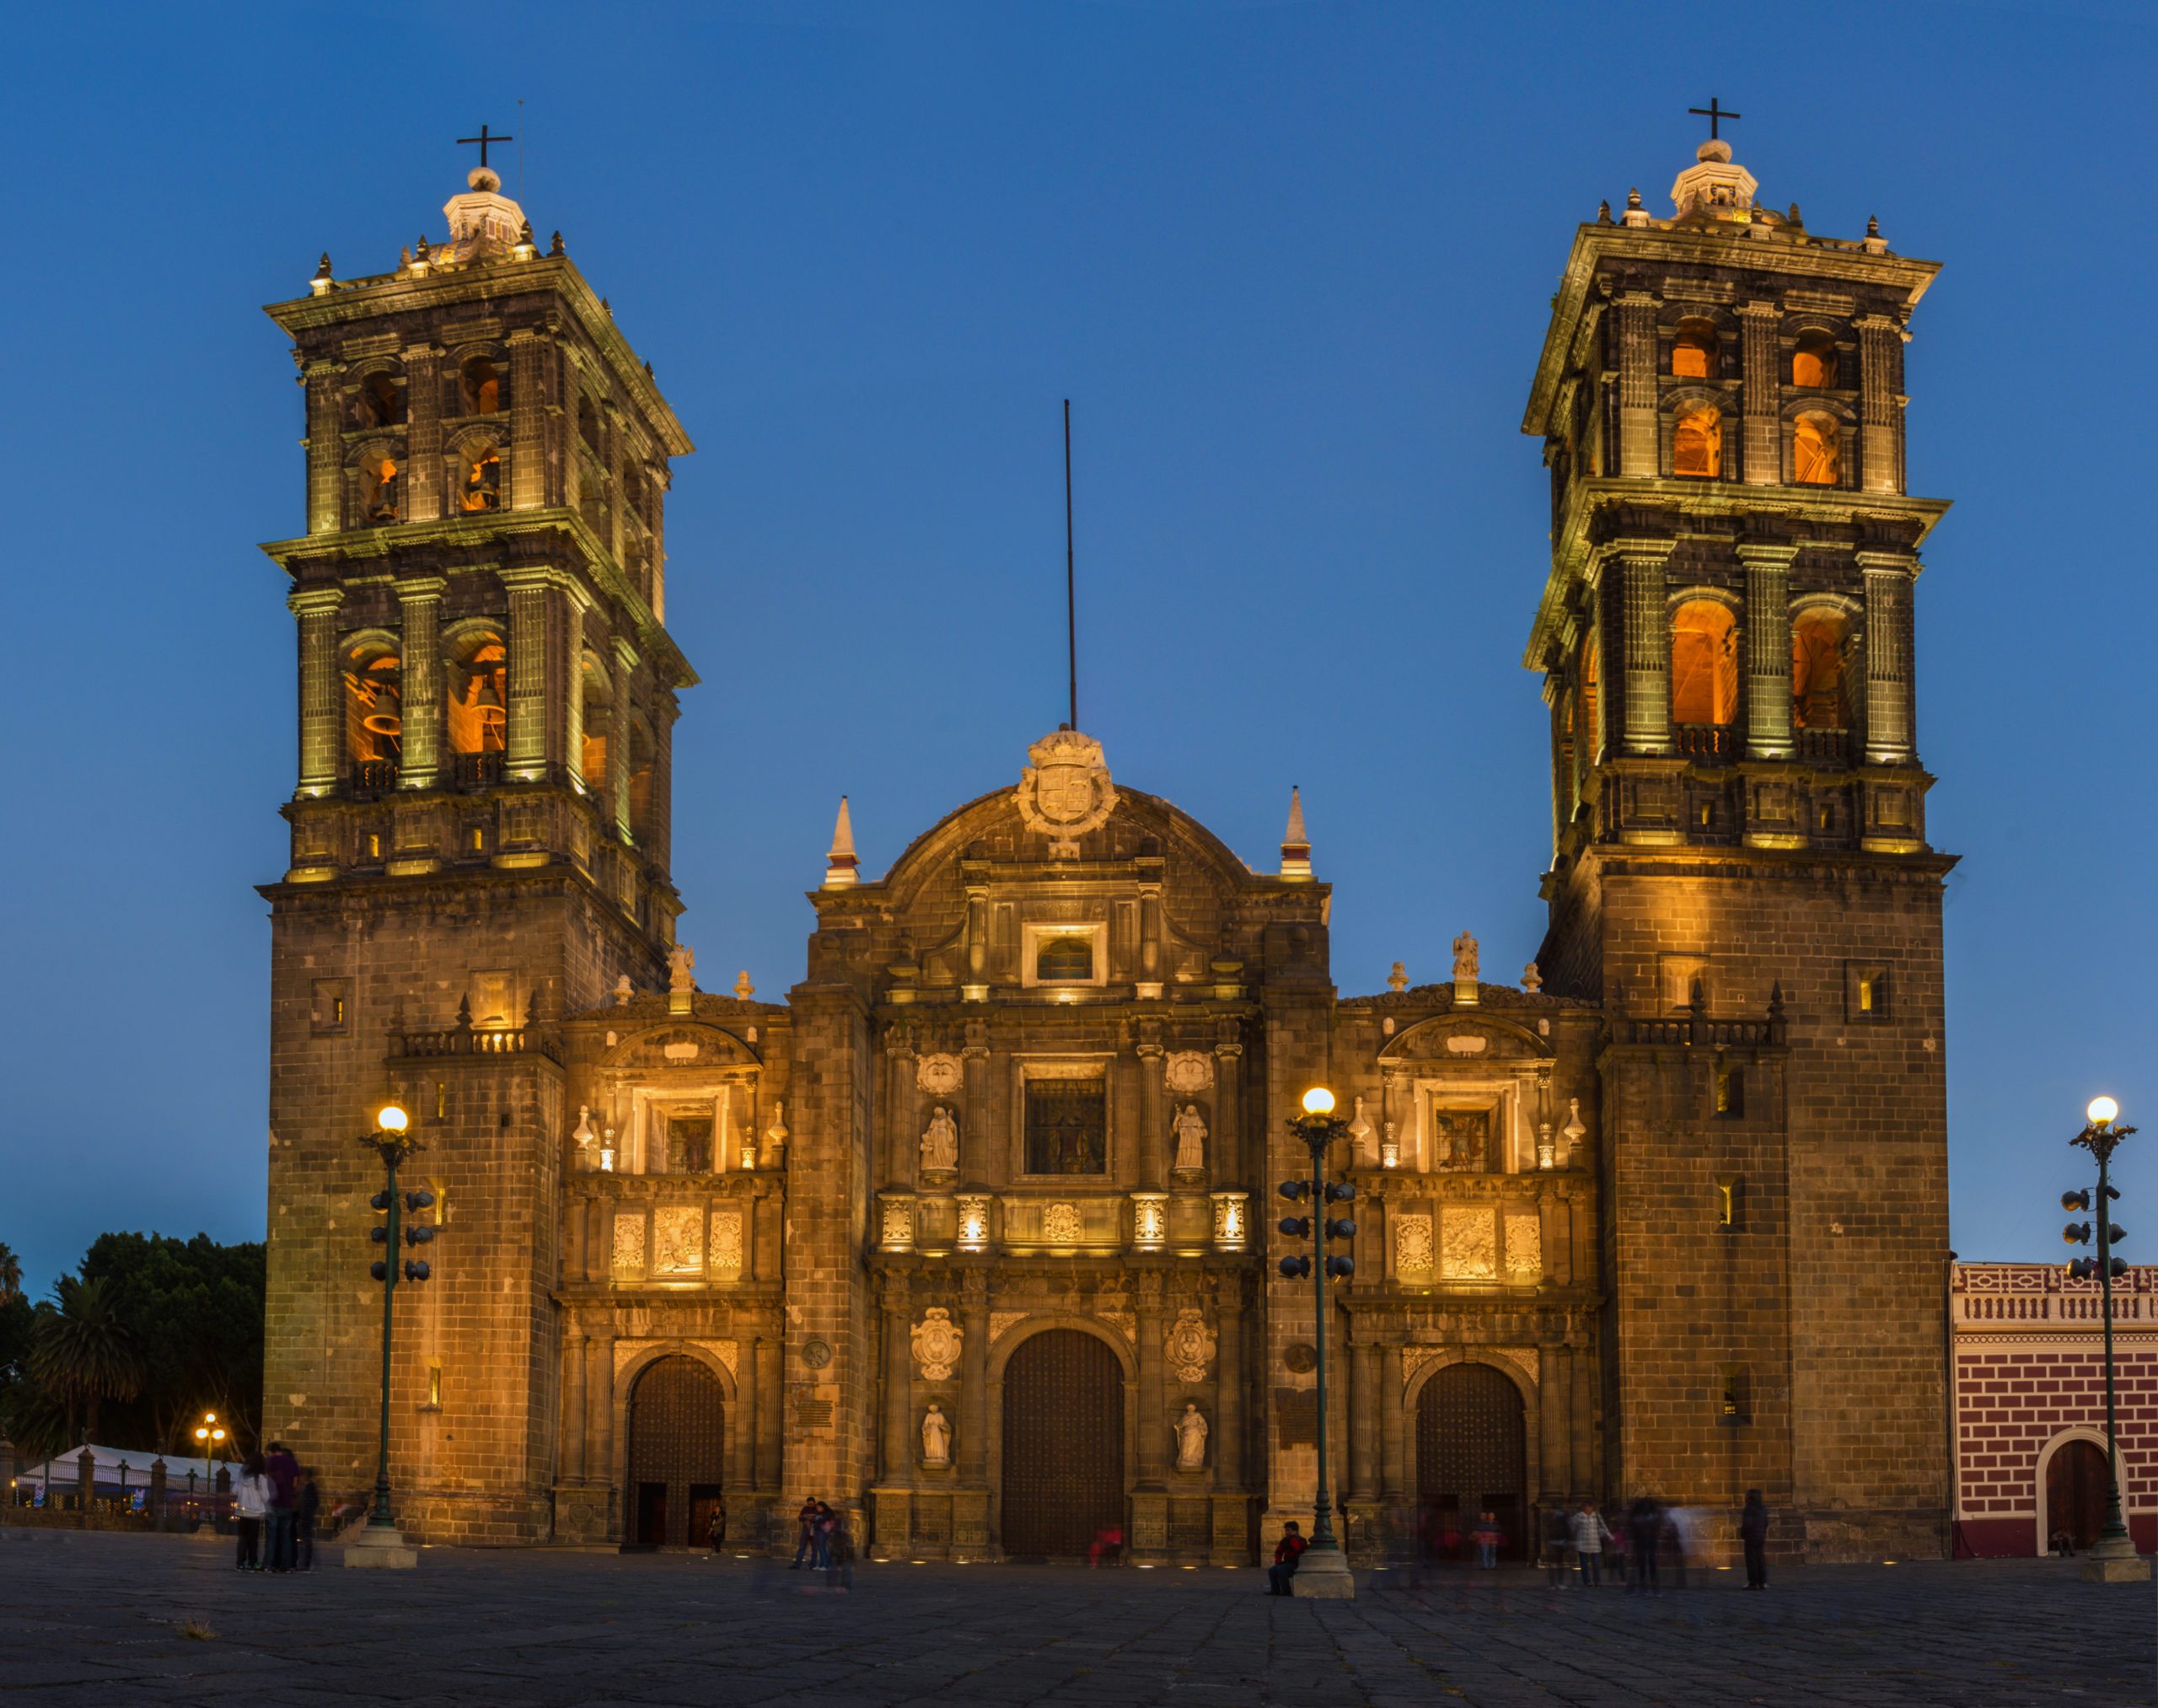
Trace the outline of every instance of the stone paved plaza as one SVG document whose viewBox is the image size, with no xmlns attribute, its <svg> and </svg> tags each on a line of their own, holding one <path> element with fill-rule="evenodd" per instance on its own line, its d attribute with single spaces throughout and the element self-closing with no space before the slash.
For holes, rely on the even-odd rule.
<svg viewBox="0 0 2158 1708">
<path fill-rule="evenodd" d="M 1259 1572 L 862 1566 L 851 1593 L 826 1593 L 778 1565 L 702 1555 L 427 1550 L 417 1572 L 348 1572 L 330 1549 L 314 1576 L 240 1576 L 226 1540 L 0 1529 L 0 1700 L 40 1708 L 137 1703 L 534 1705 L 840 1703 L 853 1708 L 964 1704 L 1634 1705 L 2027 1704 L 2088 1696 L 2114 1704 L 2152 1702 L 2155 1603 L 2151 1586 L 2090 1587 L 2064 1569 L 2034 1561 L 1792 1570 L 1764 1597 L 1741 1593 L 1736 1572 L 1710 1572 L 1653 1600 L 1613 1591 L 1553 1593 L 1530 1572 L 1439 1576 L 1421 1588 L 1387 1588 L 1369 1576 L 1355 1603 L 1268 1600 Z M 180 1635 L 191 1619 L 217 1633 L 206 1641 Z"/>
</svg>

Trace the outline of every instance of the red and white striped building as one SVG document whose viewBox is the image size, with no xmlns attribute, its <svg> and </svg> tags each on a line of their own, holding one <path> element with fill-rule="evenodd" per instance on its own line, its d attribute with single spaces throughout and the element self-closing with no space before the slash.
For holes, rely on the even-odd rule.
<svg viewBox="0 0 2158 1708">
<path fill-rule="evenodd" d="M 1958 1557 L 2027 1555 L 2046 1551 L 2051 1536 L 2066 1530 L 2082 1550 L 2103 1519 L 2105 1496 L 2105 1394 L 2100 1289 L 2097 1282 L 2069 1280 L 2064 1265 L 1959 1263 L 1951 1267 L 1950 1313 L 1955 1385 L 1956 1554 Z M 2113 1289 L 2118 1426 L 2124 1512 L 2139 1551 L 2158 1552 L 2158 1266 L 2138 1266 L 2116 1281 Z"/>
</svg>

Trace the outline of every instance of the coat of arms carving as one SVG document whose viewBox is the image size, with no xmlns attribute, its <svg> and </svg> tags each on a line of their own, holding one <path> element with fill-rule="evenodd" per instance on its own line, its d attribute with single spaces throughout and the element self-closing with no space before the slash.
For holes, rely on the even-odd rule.
<svg viewBox="0 0 2158 1708">
<path fill-rule="evenodd" d="M 1211 1055 L 1195 1050 L 1170 1052 L 1165 1063 L 1164 1081 L 1170 1090 L 1180 1093 L 1194 1093 L 1211 1088 L 1214 1083 L 1214 1065 Z"/>
<path fill-rule="evenodd" d="M 1118 802 L 1099 741 L 1065 728 L 1046 736 L 1028 748 L 1029 766 L 1026 767 L 1014 796 L 1018 812 L 1028 829 L 1050 836 L 1052 858 L 1077 858 L 1079 851 L 1077 838 L 1100 828 L 1110 817 Z"/>
<path fill-rule="evenodd" d="M 1201 1383 L 1217 1349 L 1217 1337 L 1201 1312 L 1194 1307 L 1181 1308 L 1165 1339 L 1165 1348 L 1171 1367 L 1180 1382 Z"/>
<path fill-rule="evenodd" d="M 925 1380 L 942 1382 L 949 1378 L 960 1355 L 964 1330 L 951 1321 L 948 1308 L 933 1306 L 926 1309 L 924 1321 L 912 1329 L 910 1337 L 911 1351 Z"/>
<path fill-rule="evenodd" d="M 916 1082 L 918 1088 L 934 1096 L 949 1096 L 958 1088 L 962 1076 L 961 1064 L 958 1057 L 951 1054 L 939 1053 L 923 1055 L 918 1062 Z"/>
</svg>

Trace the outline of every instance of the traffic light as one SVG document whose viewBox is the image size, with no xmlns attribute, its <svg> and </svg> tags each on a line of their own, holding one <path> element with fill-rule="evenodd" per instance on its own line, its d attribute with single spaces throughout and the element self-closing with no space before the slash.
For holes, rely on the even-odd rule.
<svg viewBox="0 0 2158 1708">
<path fill-rule="evenodd" d="M 1317 1218 L 1320 1240 L 1348 1239 L 1355 1234 L 1355 1222 L 1322 1215 Z M 1312 1238 L 1314 1229 L 1313 1217 L 1285 1217 L 1277 1223 L 1280 1233 L 1294 1238 Z M 1279 1272 L 1289 1279 L 1309 1279 L 1313 1274 L 1313 1257 L 1300 1255 L 1280 1260 Z M 1355 1192 L 1353 1184 L 1325 1184 L 1319 1195 L 1322 1204 L 1329 1206 L 1353 1200 Z M 1312 1195 L 1312 1183 L 1302 1179 L 1281 1182 L 1277 1189 L 1283 1197 L 1299 1204 Z M 1345 1279 L 1355 1272 L 1353 1260 L 1347 1256 L 1333 1256 L 1323 1259 L 1323 1274 L 1330 1278 Z"/>
<path fill-rule="evenodd" d="M 2099 1267 L 2097 1260 L 2094 1258 L 2074 1260 L 2068 1266 L 2068 1274 L 2070 1279 L 2081 1280 L 2096 1279 Z"/>
<path fill-rule="evenodd" d="M 2065 1192 L 2061 1195 L 2061 1206 L 2065 1211 L 2088 1211 L 2091 1206 L 2091 1193 L 2089 1188 Z"/>
<path fill-rule="evenodd" d="M 1308 1279 L 1312 1272 L 1311 1258 L 1301 1255 L 1283 1258 L 1279 1264 L 1279 1270 L 1285 1277 L 1291 1279 Z"/>
<path fill-rule="evenodd" d="M 435 1196 L 431 1191 L 421 1190 L 405 1192 L 403 1195 L 404 1203 L 408 1212 L 415 1214 L 421 1211 L 432 1206 L 436 1201 Z"/>
<path fill-rule="evenodd" d="M 2080 1223 L 2068 1223 L 2063 1230 L 2064 1242 L 2072 1245 L 2087 1243 L 2091 1239 L 2092 1229 L 2091 1222 L 2086 1222 Z"/>
<path fill-rule="evenodd" d="M 1307 1179 L 1298 1179 L 1282 1182 L 1277 1189 L 1281 1196 L 1293 1202 L 1300 1202 L 1309 1194 L 1310 1184 Z"/>
<path fill-rule="evenodd" d="M 1293 1238 L 1309 1238 L 1312 1225 L 1311 1217 L 1283 1217 L 1277 1224 L 1280 1233 Z"/>
<path fill-rule="evenodd" d="M 2108 1245 L 2118 1245 L 2126 1238 L 2126 1230 L 2117 1224 L 2108 1222 L 2107 1238 Z"/>
<path fill-rule="evenodd" d="M 403 1265 L 404 1278 L 409 1281 L 423 1281 L 429 1278 L 431 1269 L 425 1260 L 406 1260 Z"/>
<path fill-rule="evenodd" d="M 2128 1273 L 2129 1266 L 2125 1260 L 2117 1257 L 2110 1259 L 2109 1273 L 2113 1279 L 2118 1279 Z"/>
<path fill-rule="evenodd" d="M 370 1272 L 372 1278 L 379 1282 L 387 1280 L 387 1266 L 384 1261 L 378 1260 L 370 1265 Z"/>
</svg>

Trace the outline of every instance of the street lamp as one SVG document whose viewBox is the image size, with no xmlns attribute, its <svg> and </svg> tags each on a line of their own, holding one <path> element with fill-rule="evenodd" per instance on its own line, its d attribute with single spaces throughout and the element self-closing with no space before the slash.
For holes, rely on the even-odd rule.
<svg viewBox="0 0 2158 1708">
<path fill-rule="evenodd" d="M 2071 1261 L 2068 1273 L 2075 1279 L 2096 1278 L 2100 1282 L 2105 1367 L 2107 1487 L 2107 1517 L 2084 1574 L 2086 1580 L 2102 1582 L 2144 1578 L 2149 1574 L 2148 1564 L 2139 1559 L 2123 1517 L 2118 1477 L 2115 1370 L 2111 1281 L 2128 1270 L 2126 1261 L 2112 1255 L 2112 1247 L 2125 1238 L 2125 1230 L 2111 1222 L 2111 1205 L 2120 1195 L 2108 1182 L 2110 1157 L 2118 1144 L 2137 1129 L 2118 1122 L 2118 1105 L 2113 1098 L 2101 1095 L 2086 1106 L 2087 1125 L 2069 1142 L 2090 1151 L 2099 1163 L 2096 1193 L 2085 1188 L 2063 1194 L 2063 1208 L 2093 1211 L 2098 1256 Z M 2065 1242 L 2079 1245 L 2092 1239 L 2094 1222 L 2069 1224 L 2063 1233 Z"/>
<path fill-rule="evenodd" d="M 399 1277 L 400 1206 L 415 1213 L 435 1202 L 432 1193 L 418 1190 L 399 1195 L 397 1176 L 399 1165 L 421 1145 L 408 1131 L 409 1116 L 400 1105 L 389 1102 L 378 1112 L 375 1131 L 360 1141 L 377 1152 L 386 1169 L 386 1190 L 370 1199 L 372 1207 L 385 1214 L 385 1221 L 370 1229 L 371 1240 L 385 1247 L 384 1256 L 371 1264 L 371 1276 L 384 1285 L 384 1304 L 378 1454 L 374 1505 L 363 1533 L 366 1564 L 416 1565 L 416 1555 L 404 1547 L 389 1508 L 389 1447 L 394 1288 Z M 406 1260 L 401 1265 L 404 1279 L 415 1282 L 427 1281 L 431 1271 L 425 1260 Z M 416 1247 L 434 1238 L 435 1229 L 416 1226 L 405 1232 L 405 1243 Z M 357 1562 L 348 1550 L 348 1564 Z"/>
<path fill-rule="evenodd" d="M 205 1496 L 213 1502 L 215 1491 L 213 1456 L 221 1456 L 219 1450 L 226 1437 L 226 1431 L 220 1426 L 215 1412 L 205 1411 L 201 1423 L 193 1432 L 201 1444 L 206 1468 L 204 1474 Z M 193 1474 L 191 1471 L 191 1487 Z"/>
<path fill-rule="evenodd" d="M 1310 1201 L 1317 1217 L 1284 1217 L 1279 1231 L 1293 1238 L 1313 1238 L 1319 1260 L 1306 1256 L 1285 1257 L 1279 1264 L 1280 1274 L 1291 1279 L 1313 1278 L 1315 1287 L 1317 1483 L 1313 1533 L 1291 1581 L 1295 1593 L 1307 1597 L 1353 1598 L 1354 1579 L 1334 1533 L 1328 1470 L 1327 1332 L 1328 1320 L 1327 1282 L 1329 1277 L 1348 1278 L 1355 1270 L 1350 1257 L 1325 1255 L 1325 1241 L 1354 1236 L 1354 1222 L 1329 1218 L 1328 1206 L 1354 1199 L 1354 1184 L 1325 1181 L 1326 1157 L 1332 1144 L 1348 1132 L 1348 1124 L 1334 1115 L 1335 1099 L 1330 1090 L 1320 1085 L 1307 1091 L 1302 1100 L 1303 1114 L 1287 1122 L 1291 1134 L 1308 1148 L 1311 1158 L 1311 1176 L 1280 1183 L 1279 1193 L 1293 1202 Z"/>
</svg>

